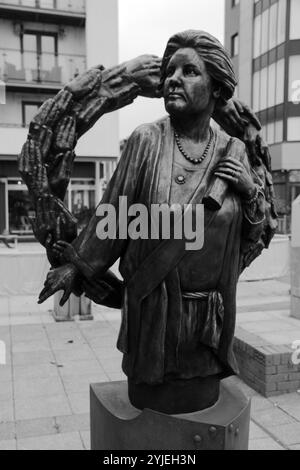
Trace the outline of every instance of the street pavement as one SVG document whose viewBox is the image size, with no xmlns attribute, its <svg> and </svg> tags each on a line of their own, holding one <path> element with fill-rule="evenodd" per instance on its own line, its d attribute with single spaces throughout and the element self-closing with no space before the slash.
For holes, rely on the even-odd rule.
<svg viewBox="0 0 300 470">
<path fill-rule="evenodd" d="M 89 422 L 89 383 L 112 381 L 126 379 L 121 370 L 121 355 L 115 347 L 120 323 L 120 311 L 93 305 L 94 321 L 80 321 L 77 317 L 74 322 L 55 323 L 50 312 L 51 300 L 42 306 L 38 306 L 34 297 L 20 296 L 12 298 L 0 298 L 0 340 L 6 343 L 6 365 L 0 365 L 0 450 L 15 449 L 90 449 Z M 246 385 L 238 377 L 226 379 L 237 384 L 252 401 L 249 450 L 269 450 L 300 449 L 300 391 L 266 399 Z M 238 285 L 238 307 L 237 324 L 259 323 L 255 314 L 277 312 L 274 318 L 274 327 L 278 328 L 278 312 L 283 312 L 287 320 L 289 305 L 289 283 L 280 281 L 243 282 Z M 295 321 L 293 331 L 300 335 L 300 321 Z"/>
</svg>

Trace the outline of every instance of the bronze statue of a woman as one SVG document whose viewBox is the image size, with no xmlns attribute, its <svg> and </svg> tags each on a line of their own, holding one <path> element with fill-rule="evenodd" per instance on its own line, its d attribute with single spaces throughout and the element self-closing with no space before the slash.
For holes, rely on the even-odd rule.
<svg viewBox="0 0 300 470">
<path fill-rule="evenodd" d="M 263 146 L 257 130 L 258 125 L 248 109 L 232 99 L 236 83 L 231 60 L 220 42 L 206 32 L 190 30 L 173 35 L 168 42 L 161 64 L 159 89 L 163 96 L 168 115 L 159 121 L 138 127 L 129 138 L 118 165 L 99 205 L 110 203 L 119 210 L 119 196 L 126 196 L 128 206 L 139 202 L 150 210 L 153 204 L 205 204 L 204 219 L 204 246 L 199 250 L 187 251 L 184 238 L 164 240 L 119 238 L 100 240 L 97 235 L 97 225 L 102 218 L 95 213 L 88 225 L 70 245 L 58 242 L 58 237 L 52 237 L 49 250 L 56 254 L 56 260 L 62 252 L 64 264 L 50 271 L 40 298 L 40 303 L 58 290 L 64 290 L 63 302 L 73 292 L 84 292 L 99 303 L 115 303 L 105 297 L 105 285 L 110 289 L 111 299 L 117 294 L 116 304 L 122 306 L 122 322 L 117 346 L 124 353 L 122 367 L 128 378 L 129 399 L 136 408 L 148 408 L 170 414 L 197 411 L 213 405 L 218 400 L 220 380 L 238 372 L 232 348 L 236 311 L 236 287 L 240 273 L 271 241 L 276 225 L 268 149 Z M 109 273 L 108 269 L 118 258 L 124 282 L 120 287 Z M 210 125 L 213 116 L 230 135 Z M 242 124 L 234 121 L 234 116 L 242 117 Z"/>
</svg>

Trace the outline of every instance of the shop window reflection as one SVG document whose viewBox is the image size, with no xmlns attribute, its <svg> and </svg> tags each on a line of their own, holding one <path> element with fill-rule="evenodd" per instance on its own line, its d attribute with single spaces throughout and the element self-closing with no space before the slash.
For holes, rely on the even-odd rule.
<svg viewBox="0 0 300 470">
<path fill-rule="evenodd" d="M 34 210 L 27 190 L 9 190 L 8 193 L 9 219 L 9 227 L 10 233 L 15 234 L 24 235 L 28 234 L 32 234 L 32 230 L 30 222 L 30 217 L 34 217 Z"/>
</svg>

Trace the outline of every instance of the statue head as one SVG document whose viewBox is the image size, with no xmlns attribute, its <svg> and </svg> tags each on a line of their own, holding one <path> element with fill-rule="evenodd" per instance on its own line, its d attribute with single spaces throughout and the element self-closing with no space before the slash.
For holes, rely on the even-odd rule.
<svg viewBox="0 0 300 470">
<path fill-rule="evenodd" d="M 202 63 L 203 71 L 209 76 L 215 99 L 219 99 L 226 102 L 233 96 L 236 84 L 237 84 L 233 68 L 232 62 L 226 50 L 218 40 L 210 34 L 203 31 L 190 30 L 175 34 L 171 37 L 168 42 L 162 59 L 160 88 L 162 89 L 168 76 L 170 67 L 169 68 L 170 60 L 172 64 L 173 57 L 178 55 L 178 51 L 182 50 L 183 54 L 192 57 L 191 50 L 195 51 L 194 54 L 194 61 L 197 62 L 196 53 L 198 57 L 198 64 Z"/>
</svg>

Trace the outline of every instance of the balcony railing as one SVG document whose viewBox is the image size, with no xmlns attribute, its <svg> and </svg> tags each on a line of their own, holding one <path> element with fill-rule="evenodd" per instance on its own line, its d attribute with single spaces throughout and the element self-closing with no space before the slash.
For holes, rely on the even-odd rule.
<svg viewBox="0 0 300 470">
<path fill-rule="evenodd" d="M 8 84 L 20 85 L 31 84 L 35 86 L 39 84 L 52 85 L 61 85 L 66 83 L 79 74 L 83 73 L 86 68 L 86 60 L 84 55 L 73 55 L 59 54 L 58 56 L 44 53 L 39 55 L 32 52 L 26 52 L 22 53 L 16 50 L 0 49 L 0 80 Z"/>
<path fill-rule="evenodd" d="M 4 5 L 7 6 L 19 7 L 32 8 L 39 10 L 54 10 L 63 12 L 78 13 L 85 13 L 85 0 L 0 0 L 0 6 Z"/>
</svg>

